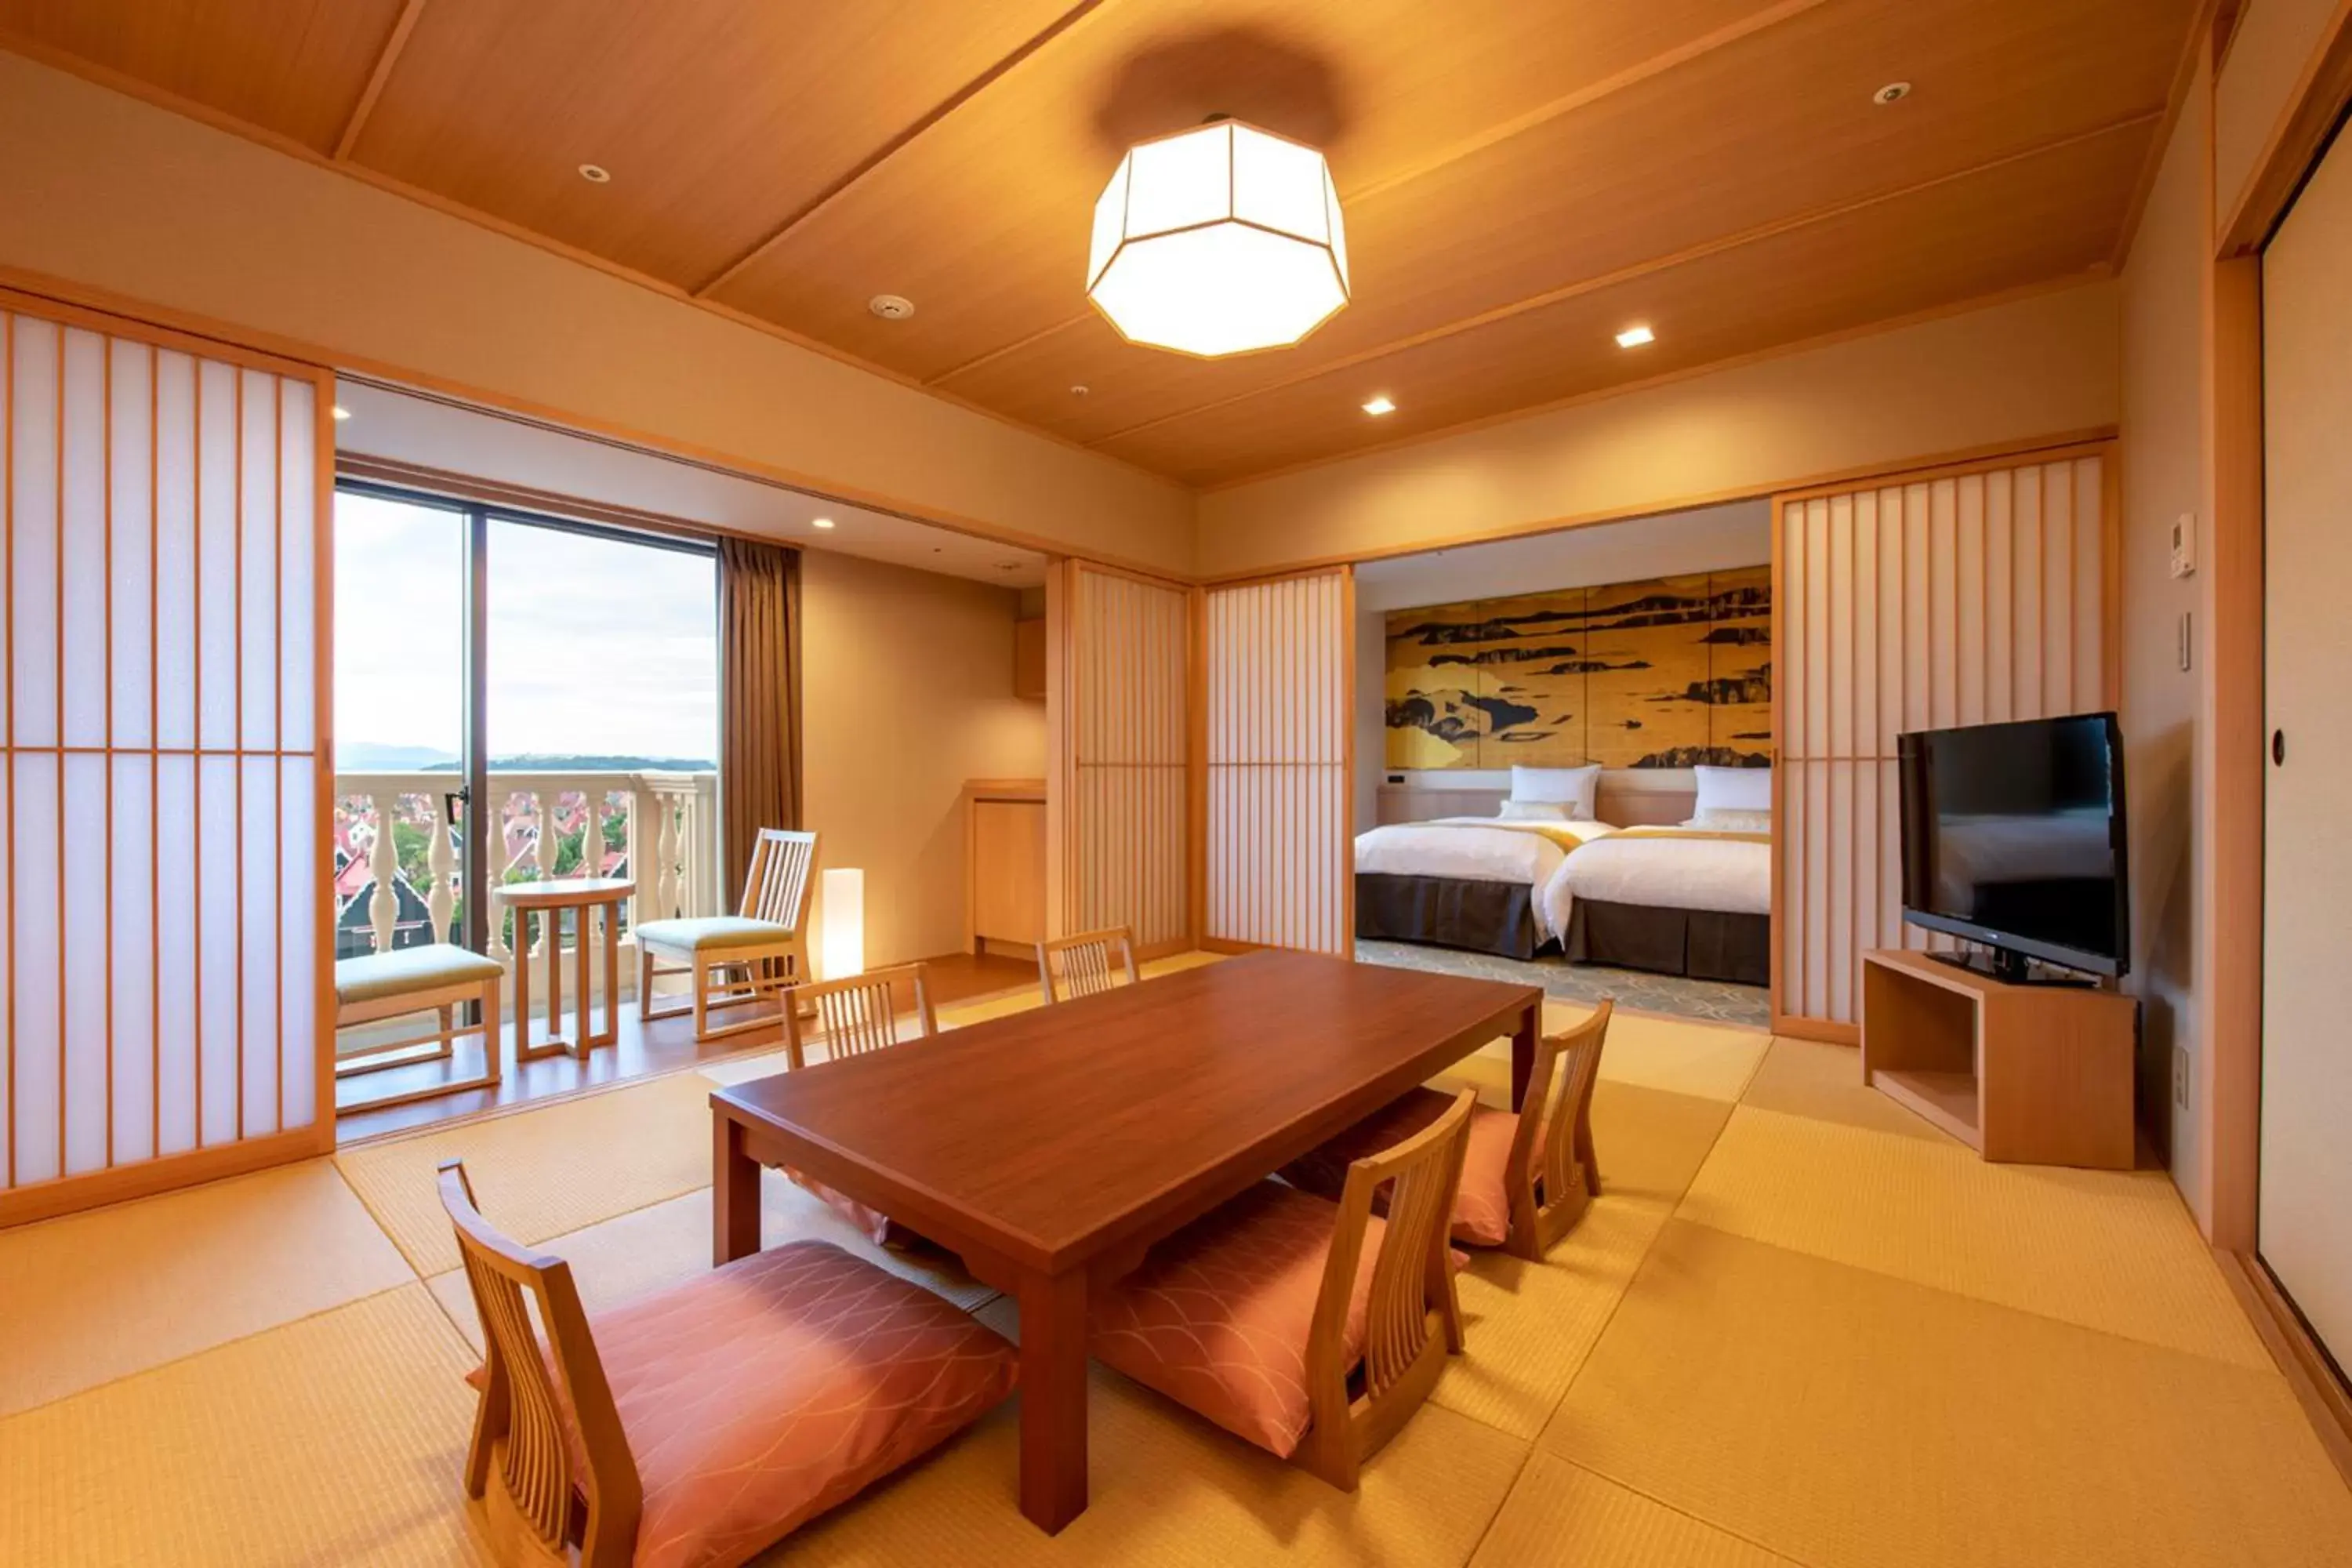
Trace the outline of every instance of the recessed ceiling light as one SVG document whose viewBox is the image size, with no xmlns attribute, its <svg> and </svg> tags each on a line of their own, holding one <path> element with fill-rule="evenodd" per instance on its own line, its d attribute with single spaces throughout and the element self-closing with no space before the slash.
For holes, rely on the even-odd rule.
<svg viewBox="0 0 2352 1568">
<path fill-rule="evenodd" d="M 869 310 L 878 318 L 887 321 L 901 321 L 910 318 L 915 312 L 915 306 L 911 301 L 901 296 L 885 293 L 873 296 L 868 304 Z"/>
<path fill-rule="evenodd" d="M 1654 341 L 1654 333 L 1647 324 L 1636 324 L 1615 334 L 1615 341 L 1621 348 L 1630 349 L 1651 343 Z"/>
<path fill-rule="evenodd" d="M 577 172 L 583 180 L 595 184 L 605 184 L 611 182 L 612 176 L 608 170 L 600 165 L 591 163 L 583 163 L 578 166 Z"/>
<path fill-rule="evenodd" d="M 352 416 L 350 411 L 340 405 L 335 405 L 332 410 L 332 418 L 338 422 L 349 420 Z"/>
<path fill-rule="evenodd" d="M 1022 563 L 1016 562 L 1002 562 L 997 563 L 996 569 L 1002 572 L 1014 572 L 1020 570 Z"/>
<path fill-rule="evenodd" d="M 829 517 L 817 517 L 813 520 L 812 524 L 814 528 L 822 530 L 830 530 L 835 527 L 835 521 Z"/>
<path fill-rule="evenodd" d="M 1873 94 L 1873 102 L 1880 106 L 1891 105 L 1909 96 L 1913 90 L 1912 84 L 1906 81 L 1897 81 L 1885 84 Z"/>
<path fill-rule="evenodd" d="M 1383 394 L 1375 395 L 1361 405 L 1364 412 L 1369 416 L 1381 416 L 1394 412 L 1396 405 L 1389 396 Z"/>
<path fill-rule="evenodd" d="M 1083 398 L 1088 395 L 1091 388 L 1086 384 L 1076 384 L 1070 389 L 1071 395 L 1075 397 Z"/>
</svg>

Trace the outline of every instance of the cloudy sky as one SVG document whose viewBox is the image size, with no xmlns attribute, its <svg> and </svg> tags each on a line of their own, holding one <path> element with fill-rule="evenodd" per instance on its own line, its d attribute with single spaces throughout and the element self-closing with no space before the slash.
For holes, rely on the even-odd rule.
<svg viewBox="0 0 2352 1568">
<path fill-rule="evenodd" d="M 717 751 L 715 562 L 709 557 L 493 521 L 489 529 L 488 745 L 493 757 L 527 753 L 624 753 L 672 758 L 711 759 Z M 338 743 L 425 748 L 455 757 L 462 742 L 463 518 L 455 513 L 361 495 L 338 494 L 336 515 L 335 692 Z"/>
</svg>

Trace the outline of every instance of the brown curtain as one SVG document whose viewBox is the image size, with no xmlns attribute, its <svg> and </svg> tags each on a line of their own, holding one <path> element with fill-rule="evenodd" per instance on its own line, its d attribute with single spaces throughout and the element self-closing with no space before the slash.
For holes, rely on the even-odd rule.
<svg viewBox="0 0 2352 1568">
<path fill-rule="evenodd" d="M 719 541 L 720 679 L 719 793 L 725 882 L 730 901 L 744 881 L 757 832 L 763 827 L 799 827 L 802 744 L 799 697 L 800 563 L 796 550 L 729 536 Z"/>
</svg>

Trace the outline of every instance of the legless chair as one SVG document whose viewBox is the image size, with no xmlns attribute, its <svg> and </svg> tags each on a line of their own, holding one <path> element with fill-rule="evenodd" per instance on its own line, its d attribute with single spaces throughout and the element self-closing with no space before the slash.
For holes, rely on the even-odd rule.
<svg viewBox="0 0 2352 1568">
<path fill-rule="evenodd" d="M 738 915 L 650 921 L 634 928 L 639 949 L 638 992 L 641 1021 L 679 1016 L 688 1007 L 655 1010 L 652 982 L 663 974 L 691 973 L 694 1037 L 698 1043 L 767 1026 L 767 1018 L 752 1018 L 720 1026 L 709 1022 L 712 1010 L 751 1004 L 763 995 L 800 985 L 810 977 L 804 927 L 808 887 L 816 861 L 816 834 L 764 828 L 758 834 Z M 665 969 L 658 960 L 676 960 Z"/>
<path fill-rule="evenodd" d="M 1542 1038 L 1535 1054 L 1525 1096 L 1526 1114 L 1479 1107 L 1472 1112 L 1465 1167 L 1452 1226 L 1454 1239 L 1473 1246 L 1505 1247 L 1517 1256 L 1538 1260 L 1578 1223 L 1601 1187 L 1591 1123 L 1591 1100 L 1613 1003 L 1603 999 L 1591 1017 L 1570 1030 Z M 1448 1110 L 1449 1098 L 1438 1090 L 1417 1089 L 1283 1171 L 1284 1178 L 1309 1192 L 1337 1198 L 1354 1160 L 1404 1138 Z"/>
<path fill-rule="evenodd" d="M 1038 943 L 1040 986 L 1047 1005 L 1064 998 L 1056 994 L 1054 977 L 1055 960 L 1058 956 L 1066 997 L 1073 999 L 1110 990 L 1116 984 L 1114 963 L 1123 964 L 1129 984 L 1139 983 L 1130 928 L 1122 926 L 1082 932 Z"/>
<path fill-rule="evenodd" d="M 457 1026 L 455 1009 L 470 1004 L 477 1008 L 484 1060 L 479 1071 L 451 1075 L 433 1085 L 345 1103 L 338 1094 L 338 1116 L 493 1086 L 500 1081 L 503 1049 L 499 997 L 503 969 L 497 960 L 448 943 L 431 943 L 339 960 L 334 970 L 337 1029 L 414 1014 L 435 1013 L 438 1027 L 338 1057 L 333 1067 L 339 1088 L 344 1079 L 433 1061 L 454 1061 L 456 1037 L 467 1030 Z"/>
<path fill-rule="evenodd" d="M 1344 1490 L 1354 1490 L 1361 1463 L 1395 1435 L 1433 1388 L 1448 1355 L 1463 1349 L 1464 1334 L 1445 1226 L 1460 1175 L 1475 1094 L 1466 1089 L 1444 1113 L 1398 1145 L 1354 1163 L 1338 1205 L 1276 1182 L 1265 1182 L 1160 1243 L 1133 1276 L 1095 1292 L 1090 1350 L 1096 1358 Z M 1372 1214 L 1373 1194 L 1393 1183 L 1386 1222 Z"/>
<path fill-rule="evenodd" d="M 506 1564 L 673 1568 L 739 1562 L 942 1441 L 1005 1397 L 1016 1380 L 1017 1352 L 999 1336 L 940 1299 L 823 1242 L 804 1241 L 761 1252 L 589 1321 L 566 1262 L 517 1247 L 481 1216 L 459 1161 L 440 1165 L 439 1195 L 454 1225 L 486 1344 L 486 1361 L 470 1380 L 481 1393 L 464 1477 L 468 1496 L 486 1500 L 493 1548 Z"/>
<path fill-rule="evenodd" d="M 893 982 L 911 994 L 913 1028 L 904 1038 L 928 1037 L 939 1032 L 924 965 L 919 963 L 804 985 L 793 994 L 794 1005 L 785 1009 L 787 1061 L 791 1071 L 806 1069 L 813 1034 L 825 1043 L 827 1063 L 886 1049 L 901 1042 Z M 826 1202 L 877 1245 L 905 1244 L 919 1238 L 886 1215 L 789 1166 L 781 1168 L 789 1179 Z"/>
</svg>

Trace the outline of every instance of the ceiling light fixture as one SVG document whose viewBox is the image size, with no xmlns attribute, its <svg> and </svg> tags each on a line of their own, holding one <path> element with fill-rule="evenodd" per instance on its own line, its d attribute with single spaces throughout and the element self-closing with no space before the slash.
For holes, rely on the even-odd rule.
<svg viewBox="0 0 2352 1568">
<path fill-rule="evenodd" d="M 1909 96 L 1913 90 L 1912 84 L 1906 81 L 1898 81 L 1886 84 L 1873 94 L 1873 103 L 1882 107 L 1893 104 Z"/>
<path fill-rule="evenodd" d="M 607 169 L 590 162 L 579 164 L 577 171 L 582 178 L 592 184 L 600 185 L 609 184 L 613 177 Z"/>
<path fill-rule="evenodd" d="M 349 410 L 341 405 L 335 405 L 332 409 L 332 416 L 335 421 L 340 422 L 349 420 L 352 416 Z"/>
<path fill-rule="evenodd" d="M 1324 157 L 1318 150 L 1222 116 L 1201 127 L 1135 144 L 1121 161 L 1097 202 L 1087 274 L 1087 297 L 1126 339 L 1204 358 L 1295 344 L 1349 301 L 1349 270 L 1340 206 Z"/>
<path fill-rule="evenodd" d="M 835 521 L 829 517 L 817 517 L 813 520 L 812 526 L 820 530 L 833 530 L 835 526 Z"/>
<path fill-rule="evenodd" d="M 876 295 L 869 300 L 868 310 L 876 316 L 886 321 L 895 321 L 907 320 L 915 313 L 915 306 L 910 300 L 901 296 L 885 293 Z"/>
<path fill-rule="evenodd" d="M 1393 412 L 1397 405 L 1385 394 L 1376 395 L 1361 405 L 1364 414 L 1374 416 L 1384 416 Z"/>
<path fill-rule="evenodd" d="M 1654 341 L 1654 333 L 1647 324 L 1636 324 L 1616 333 L 1615 341 L 1622 349 L 1630 349 L 1648 344 Z"/>
</svg>

